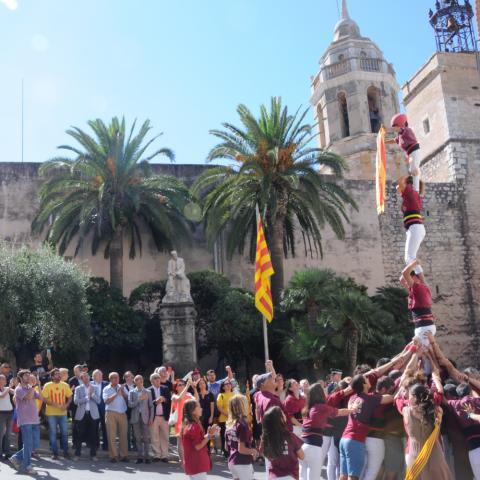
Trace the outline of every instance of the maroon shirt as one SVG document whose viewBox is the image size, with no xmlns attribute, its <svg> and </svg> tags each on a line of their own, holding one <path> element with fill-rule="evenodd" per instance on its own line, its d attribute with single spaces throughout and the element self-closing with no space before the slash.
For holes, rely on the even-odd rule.
<svg viewBox="0 0 480 480">
<path fill-rule="evenodd" d="M 338 414 L 338 409 L 327 404 L 316 404 L 309 410 L 308 415 L 304 420 L 303 425 L 303 430 L 302 437 L 311 435 L 320 434 L 322 429 L 329 427 L 328 420 L 330 418 L 336 417 Z"/>
<path fill-rule="evenodd" d="M 418 141 L 412 129 L 408 127 L 405 127 L 400 130 L 395 140 L 398 145 L 408 154 L 410 153 L 412 147 L 418 144 Z"/>
<path fill-rule="evenodd" d="M 183 455 L 183 465 L 186 475 L 193 475 L 210 471 L 212 466 L 208 450 L 208 443 L 202 449 L 198 450 L 194 447 L 203 441 L 205 433 L 201 425 L 197 423 L 191 423 L 184 428 L 181 437 L 184 454 Z"/>
<path fill-rule="evenodd" d="M 402 212 L 417 211 L 421 211 L 423 207 L 422 200 L 419 193 L 415 190 L 411 184 L 407 184 L 405 188 L 401 194 L 403 202 L 402 203 Z"/>
<path fill-rule="evenodd" d="M 432 297 L 431 292 L 428 286 L 422 283 L 415 282 L 409 289 L 408 304 L 408 309 L 411 310 L 421 308 L 432 308 Z"/>
<path fill-rule="evenodd" d="M 382 398 L 381 394 L 371 393 L 366 394 L 362 393 L 360 394 L 355 394 L 350 398 L 349 405 L 350 409 L 354 405 L 358 407 L 358 413 L 349 415 L 348 422 L 343 434 L 342 438 L 345 438 L 355 440 L 364 443 L 369 432 L 370 428 L 370 422 L 376 409 L 380 405 Z"/>
<path fill-rule="evenodd" d="M 244 443 L 247 448 L 252 448 L 252 433 L 247 423 L 243 420 L 237 420 L 233 429 L 227 429 L 225 434 L 227 446 L 227 449 L 230 453 L 228 460 L 228 463 L 234 465 L 246 465 L 253 464 L 253 456 L 242 454 L 238 451 L 240 442 Z"/>
<path fill-rule="evenodd" d="M 257 417 L 260 423 L 262 421 L 266 411 L 275 406 L 277 406 L 284 410 L 283 405 L 279 397 L 272 393 L 266 391 L 264 392 L 260 391 L 256 393 L 255 398 L 257 414 Z"/>
<path fill-rule="evenodd" d="M 305 407 L 306 401 L 305 397 L 301 396 L 297 398 L 293 395 L 289 394 L 286 398 L 283 404 L 284 409 L 287 419 L 287 423 L 290 429 L 294 427 L 290 418 L 294 417 L 300 422 L 302 422 L 302 417 L 301 413 L 304 407 Z"/>
<path fill-rule="evenodd" d="M 458 420 L 459 425 L 462 432 L 467 441 L 468 450 L 472 450 L 478 448 L 480 445 L 480 424 L 474 420 L 470 419 L 465 411 L 465 406 L 469 404 L 469 405 L 473 406 L 476 411 L 480 410 L 480 398 L 467 396 L 459 400 L 450 400 L 447 402 L 450 410 L 454 413 Z"/>
<path fill-rule="evenodd" d="M 299 476 L 299 461 L 296 452 L 302 448 L 302 441 L 295 435 L 289 432 L 289 436 L 285 442 L 283 454 L 275 459 L 269 459 L 268 476 L 269 480 L 275 479 L 279 477 L 291 476 L 298 480 Z"/>
</svg>

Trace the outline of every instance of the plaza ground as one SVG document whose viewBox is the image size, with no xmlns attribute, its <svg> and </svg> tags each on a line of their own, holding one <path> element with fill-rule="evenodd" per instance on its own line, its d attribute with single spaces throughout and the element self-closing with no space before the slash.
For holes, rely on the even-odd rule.
<svg viewBox="0 0 480 480">
<path fill-rule="evenodd" d="M 92 463 L 88 457 L 76 461 L 65 460 L 53 461 L 50 456 L 42 455 L 40 460 L 33 461 L 32 464 L 36 471 L 35 475 L 27 475 L 18 473 L 9 462 L 0 463 L 0 480 L 34 478 L 53 480 L 93 480 L 97 479 L 108 480 L 120 480 L 138 478 L 144 480 L 157 479 L 159 474 L 168 475 L 171 480 L 185 480 L 187 477 L 178 463 L 164 464 L 160 462 L 148 465 L 142 464 L 137 466 L 132 460 L 129 464 L 121 463 L 111 464 L 106 457 L 99 458 L 98 462 Z M 215 480 L 232 478 L 225 461 L 215 458 L 213 471 L 209 474 L 209 479 Z M 261 467 L 257 467 L 256 479 L 265 479 L 265 470 Z"/>
</svg>

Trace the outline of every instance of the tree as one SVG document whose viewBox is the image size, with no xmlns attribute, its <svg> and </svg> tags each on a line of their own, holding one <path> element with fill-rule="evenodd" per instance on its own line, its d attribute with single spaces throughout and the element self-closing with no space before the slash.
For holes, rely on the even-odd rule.
<svg viewBox="0 0 480 480">
<path fill-rule="evenodd" d="M 14 354 L 21 361 L 22 349 L 27 345 L 34 349 L 54 347 L 56 353 L 77 361 L 87 356 L 91 341 L 90 314 L 86 294 L 87 278 L 77 265 L 71 262 L 66 262 L 45 246 L 33 251 L 24 246 L 16 250 L 2 243 L 0 247 L 0 332 L 0 345 Z"/>
<path fill-rule="evenodd" d="M 308 361 L 312 363 L 315 371 L 321 370 L 327 360 L 333 366 L 352 370 L 359 359 L 363 361 L 390 355 L 404 346 L 409 335 L 407 330 L 405 293 L 400 290 L 390 287 L 379 288 L 375 297 L 369 297 L 365 286 L 357 284 L 353 279 L 337 276 L 332 271 L 313 268 L 295 273 L 284 291 L 281 306 L 283 311 L 291 321 L 283 333 L 285 354 L 300 362 Z"/>
<path fill-rule="evenodd" d="M 87 290 L 87 298 L 91 307 L 93 339 L 91 357 L 94 362 L 103 363 L 121 355 L 125 356 L 126 351 L 131 362 L 133 352 L 138 352 L 145 342 L 145 317 L 141 312 L 133 310 L 126 302 L 120 290 L 111 286 L 102 278 L 92 277 L 89 282 Z"/>
<path fill-rule="evenodd" d="M 110 259 L 110 280 L 112 286 L 123 290 L 123 245 L 125 235 L 129 240 L 129 256 L 132 260 L 142 249 L 142 229 L 148 229 L 158 250 L 163 251 L 189 236 L 188 226 L 183 216 L 184 207 L 190 202 L 190 196 L 184 184 L 172 176 L 153 174 L 149 162 L 161 154 L 172 160 L 175 156 L 169 148 L 161 148 L 146 157 L 146 151 L 160 135 L 146 141 L 147 135 L 151 129 L 149 120 L 145 121 L 135 134 L 136 121 L 127 133 L 125 121 L 115 117 L 108 126 L 100 119 L 89 121 L 88 125 L 93 131 L 93 136 L 75 126 L 67 132 L 80 146 L 61 145 L 59 149 L 74 153 L 76 158 L 57 157 L 45 162 L 40 169 L 40 173 L 48 177 L 40 191 L 40 208 L 32 224 L 33 232 L 39 234 L 46 228 L 46 241 L 58 247 L 59 253 L 63 254 L 72 241 L 76 240 L 75 256 L 86 241 L 91 242 L 91 251 L 94 256 L 101 246 L 104 250 L 104 257 Z"/>
<path fill-rule="evenodd" d="M 263 105 L 258 120 L 243 104 L 236 108 L 243 127 L 237 127 L 229 123 L 223 123 L 224 130 L 211 130 L 211 133 L 221 141 L 209 153 L 208 160 L 225 159 L 235 162 L 233 166 L 220 166 L 206 170 L 197 180 L 192 188 L 192 193 L 203 200 L 203 216 L 208 241 L 212 244 L 223 231 L 227 236 L 227 254 L 230 259 L 236 250 L 242 255 L 248 241 L 250 260 L 254 259 L 257 227 L 255 212 L 257 204 L 260 210 L 275 272 L 272 278 L 272 292 L 274 303 L 278 303 L 281 290 L 284 286 L 283 259 L 288 254 L 295 255 L 295 239 L 297 230 L 301 231 L 306 254 L 323 255 L 321 229 L 326 225 L 330 226 L 339 239 L 345 237 L 344 222 L 348 221 L 347 206 L 356 207 L 352 198 L 335 181 L 342 176 L 345 166 L 343 159 L 335 154 L 310 146 L 314 136 L 311 125 L 303 123 L 308 110 L 289 113 L 287 107 L 282 108 L 281 99 L 273 97 L 269 110 Z M 328 168 L 332 174 L 323 176 L 319 172 L 319 168 Z"/>
</svg>

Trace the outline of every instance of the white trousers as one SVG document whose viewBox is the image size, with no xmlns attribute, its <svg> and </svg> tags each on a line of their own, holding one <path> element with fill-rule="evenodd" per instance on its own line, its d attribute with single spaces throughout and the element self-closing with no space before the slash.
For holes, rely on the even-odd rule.
<svg viewBox="0 0 480 480">
<path fill-rule="evenodd" d="M 381 468 L 385 455 L 385 444 L 383 439 L 368 437 L 367 436 L 365 444 L 366 450 L 365 466 L 361 478 L 363 480 L 375 480 Z"/>
<path fill-rule="evenodd" d="M 409 172 L 413 177 L 413 187 L 418 193 L 420 189 L 420 160 L 421 162 L 420 148 L 409 154 Z M 416 175 L 413 174 L 416 173 Z"/>
<path fill-rule="evenodd" d="M 426 233 L 425 228 L 423 224 L 412 224 L 406 232 L 405 255 L 405 262 L 407 265 L 417 258 L 418 251 L 425 237 Z M 415 268 L 415 273 L 418 274 L 424 272 L 420 265 Z"/>
<path fill-rule="evenodd" d="M 254 476 L 254 469 L 252 464 L 246 465 L 237 465 L 229 464 L 228 467 L 231 473 L 233 478 L 237 480 L 253 480 Z"/>
<path fill-rule="evenodd" d="M 468 452 L 471 466 L 474 476 L 475 480 L 480 480 L 480 447 L 475 449 Z"/>
<path fill-rule="evenodd" d="M 304 459 L 299 462 L 300 467 L 299 472 L 300 480 L 320 480 L 323 466 L 328 450 L 329 444 L 326 448 L 325 441 L 321 447 L 307 444 L 303 444 L 302 449 L 305 455 Z"/>
<path fill-rule="evenodd" d="M 337 480 L 340 474 L 339 467 L 339 461 L 340 457 L 339 455 L 339 451 L 335 444 L 334 438 L 325 436 L 323 438 L 324 445 L 328 442 L 328 451 L 327 455 L 328 459 L 327 464 L 327 476 L 328 480 Z"/>
<path fill-rule="evenodd" d="M 415 328 L 414 332 L 415 336 L 419 338 L 424 346 L 428 346 L 429 345 L 429 341 L 427 336 L 426 333 L 430 331 L 434 336 L 436 333 L 436 326 L 434 325 L 428 325 L 430 326 L 426 326 Z"/>
</svg>

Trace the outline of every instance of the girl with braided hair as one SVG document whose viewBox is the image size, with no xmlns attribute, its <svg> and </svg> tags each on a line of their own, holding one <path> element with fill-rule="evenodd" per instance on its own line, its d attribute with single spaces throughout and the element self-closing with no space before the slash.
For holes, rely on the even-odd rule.
<svg viewBox="0 0 480 480">
<path fill-rule="evenodd" d="M 410 480 L 454 480 L 448 467 L 438 435 L 442 414 L 442 410 L 439 405 L 439 399 L 443 392 L 438 370 L 435 362 L 432 374 L 432 380 L 436 389 L 435 398 L 428 386 L 422 383 L 416 383 L 408 389 L 408 402 L 397 400 L 397 406 L 403 417 L 405 429 L 408 437 L 406 454 L 407 474 L 406 478 Z"/>
</svg>

